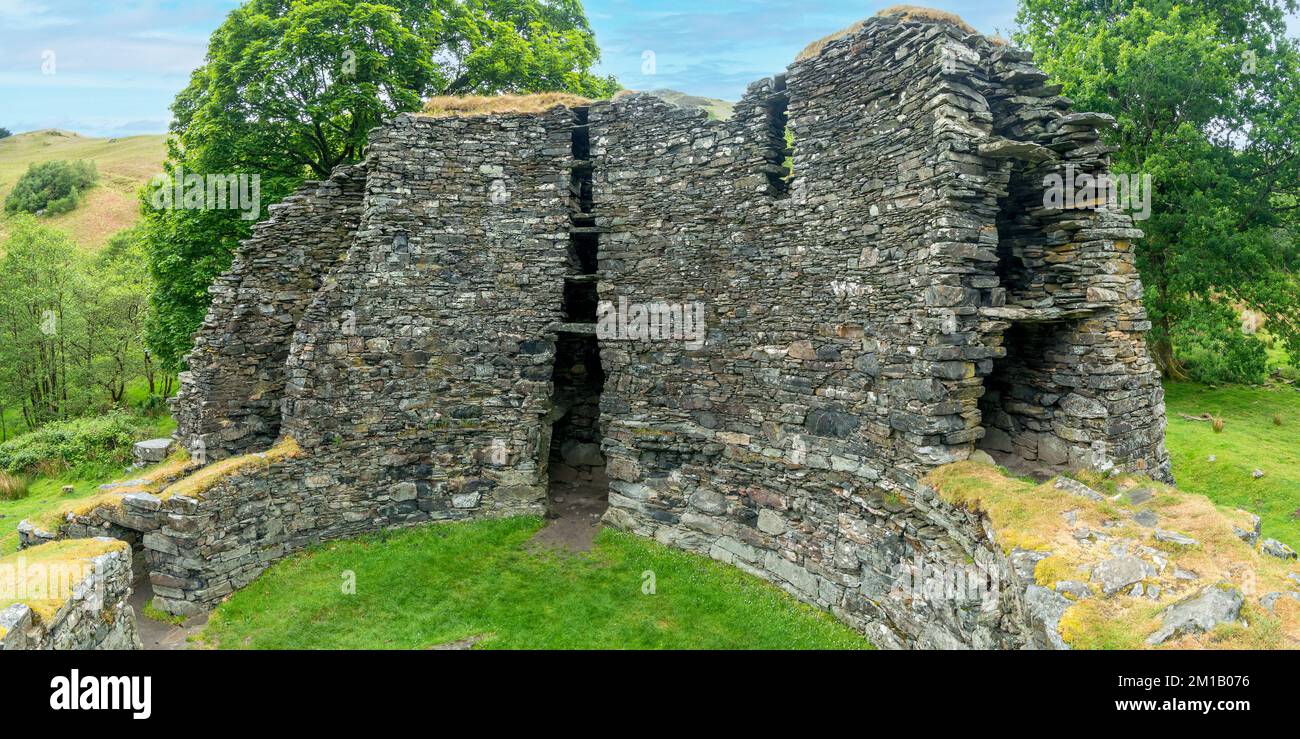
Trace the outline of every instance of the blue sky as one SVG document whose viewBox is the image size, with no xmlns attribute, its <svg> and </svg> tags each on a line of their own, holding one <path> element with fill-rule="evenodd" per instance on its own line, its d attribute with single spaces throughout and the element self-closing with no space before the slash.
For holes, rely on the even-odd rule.
<svg viewBox="0 0 1300 739">
<path fill-rule="evenodd" d="M 166 131 L 172 97 L 186 84 L 189 72 L 202 62 L 207 38 L 239 0 L 0 0 L 0 125 L 18 131 L 57 127 L 95 136 L 119 136 Z M 625 86 L 636 89 L 672 88 L 698 95 L 736 100 L 750 81 L 781 71 L 806 44 L 893 4 L 895 0 L 586 0 L 585 4 L 605 57 L 599 71 L 617 76 Z M 925 0 L 919 3 L 956 12 L 985 34 L 1012 28 L 1016 0 L 947 1 Z M 644 52 L 655 52 L 656 75 L 641 74 Z M 1292 30 L 1300 34 L 1300 22 L 1292 22 Z M 49 70 L 49 52 L 53 52 L 53 74 Z"/>
</svg>

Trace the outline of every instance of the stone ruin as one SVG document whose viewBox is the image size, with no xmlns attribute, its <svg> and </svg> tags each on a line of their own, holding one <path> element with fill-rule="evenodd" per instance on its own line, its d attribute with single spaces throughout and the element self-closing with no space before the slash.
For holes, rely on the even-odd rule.
<svg viewBox="0 0 1300 739">
<path fill-rule="evenodd" d="M 1107 116 L 1076 112 L 1023 52 L 946 22 L 877 17 L 822 45 L 776 78 L 755 82 L 725 123 L 642 94 L 541 112 L 438 118 L 404 114 L 373 132 L 365 161 L 305 187 L 273 209 L 218 282 L 174 406 L 180 443 L 218 470 L 201 488 L 129 495 L 76 521 L 84 532 L 127 530 L 145 557 L 159 608 L 182 615 L 206 610 L 289 552 L 319 541 L 426 522 L 547 513 L 549 492 L 560 484 L 599 489 L 609 500 L 603 523 L 733 564 L 835 614 L 883 647 L 1052 647 L 1017 588 L 1003 588 L 995 607 L 898 589 L 900 567 L 980 565 L 1012 581 L 1017 576 L 979 514 L 944 504 L 924 479 L 934 468 L 985 454 L 1032 475 L 1081 468 L 1128 471 L 1170 481 L 1161 380 L 1149 354 L 1130 217 L 1102 202 L 1071 210 L 1045 207 L 1043 182 L 1051 174 L 1104 175 L 1110 151 L 1098 138 Z"/>
</svg>

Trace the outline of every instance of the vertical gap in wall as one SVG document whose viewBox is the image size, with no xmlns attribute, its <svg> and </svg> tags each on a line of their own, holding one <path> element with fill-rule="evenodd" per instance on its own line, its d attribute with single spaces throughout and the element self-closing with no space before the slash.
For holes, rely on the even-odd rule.
<svg viewBox="0 0 1300 739">
<path fill-rule="evenodd" d="M 1040 253 L 1045 241 L 1041 227 L 1032 214 L 1033 208 L 1041 203 L 1034 202 L 1036 197 L 1041 198 L 1041 187 L 1035 189 L 1031 178 L 1027 176 L 1025 163 L 1015 162 L 1010 175 L 1007 194 L 1000 200 L 997 221 L 998 238 L 997 271 L 1001 287 L 1005 290 L 1006 303 L 1017 304 L 1032 287 L 1033 276 L 1025 260 L 1026 254 Z"/>
<path fill-rule="evenodd" d="M 548 463 L 549 486 L 548 517 L 554 520 L 548 531 L 553 544 L 584 549 L 608 505 L 608 489 L 600 425 L 600 399 L 605 379 L 595 327 L 597 321 L 600 231 L 595 213 L 594 188 L 595 163 L 592 159 L 589 108 L 574 109 L 569 207 L 571 221 L 567 271 L 562 298 L 563 325 L 558 335 L 553 380 L 555 391 L 555 409 Z"/>
<path fill-rule="evenodd" d="M 557 420 L 553 422 L 549 453 L 548 518 L 552 519 L 562 538 L 573 537 L 574 548 L 584 548 L 581 543 L 588 542 L 608 506 L 608 484 L 600 424 L 600 400 L 605 378 L 601 363 L 599 347 L 595 335 L 561 332 L 558 338 L 553 377 Z"/>
<path fill-rule="evenodd" d="M 771 195 L 783 197 L 789 194 L 793 163 L 793 136 L 789 126 L 788 108 L 789 98 L 784 74 L 774 78 L 774 93 L 765 104 L 766 120 L 765 173 L 769 182 Z"/>
<path fill-rule="evenodd" d="M 1033 213 L 1042 206 L 1041 188 L 1035 187 L 1024 163 L 1016 161 L 1011 171 L 1006 195 L 1000 199 L 996 222 L 998 237 L 996 274 L 999 286 L 989 291 L 983 303 L 994 308 L 1009 306 L 1018 310 L 1000 338 L 1006 355 L 994 361 L 992 370 L 984 379 L 984 394 L 978 402 L 985 434 L 978 446 L 1002 465 L 1019 473 L 1045 478 L 1069 468 L 1075 435 L 1066 428 L 1069 422 L 1060 405 L 1062 398 L 1058 373 L 1069 369 L 1068 361 L 1060 356 L 1062 332 L 1071 331 L 1071 324 L 1046 311 L 1036 308 L 1042 301 L 1042 284 L 1038 284 L 1030 260 L 1041 259 L 1047 239 Z"/>
</svg>

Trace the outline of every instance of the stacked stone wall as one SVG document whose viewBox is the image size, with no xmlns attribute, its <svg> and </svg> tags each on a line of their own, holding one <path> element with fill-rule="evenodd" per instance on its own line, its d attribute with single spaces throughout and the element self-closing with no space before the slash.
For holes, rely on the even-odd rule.
<svg viewBox="0 0 1300 739">
<path fill-rule="evenodd" d="M 0 651 L 13 650 L 124 650 L 141 648 L 133 609 L 128 604 L 132 581 L 132 556 L 130 548 L 115 548 L 85 562 L 87 573 L 73 584 L 65 600 L 50 617 L 41 617 L 27 604 L 17 603 L 0 611 Z M 26 564 L 22 554 L 7 559 L 0 567 L 7 588 L 14 585 L 13 575 L 4 571 L 7 567 Z M 24 572 L 18 577 L 28 577 L 30 573 Z M 59 547 L 56 542 L 45 546 Z M 101 539 L 105 544 L 113 540 Z"/>
<path fill-rule="evenodd" d="M 327 276 L 350 246 L 360 218 L 366 179 L 365 167 L 341 167 L 325 182 L 309 182 L 281 203 L 270 206 L 270 215 L 241 246 L 230 270 L 219 278 L 211 288 L 212 304 L 187 361 L 188 371 L 181 376 L 181 389 L 172 404 L 178 423 L 177 436 L 183 447 L 200 459 L 217 460 L 267 448 L 279 437 L 286 360 L 295 327 Z"/>
<path fill-rule="evenodd" d="M 1167 478 L 1160 386 L 1142 338 L 1147 329 L 1129 243 L 1139 234 L 1122 212 L 1044 210 L 1036 181 L 1067 164 L 1097 174 L 1109 166 L 1094 116 L 1075 115 L 1022 54 L 946 24 L 877 19 L 775 79 L 755 83 L 726 123 L 637 94 L 582 110 L 435 120 L 404 115 L 374 133 L 365 169 L 365 197 L 353 239 L 301 316 L 286 354 L 280 433 L 300 442 L 306 456 L 225 481 L 202 497 L 162 500 L 145 544 L 162 604 L 179 613 L 198 610 L 247 582 L 277 557 L 313 541 L 419 522 L 544 511 L 555 422 L 580 424 L 575 441 L 599 440 L 609 483 L 609 524 L 731 563 L 837 614 L 885 647 L 1047 646 L 1027 603 L 1025 575 L 996 547 L 980 517 L 943 504 L 923 480 L 930 470 L 985 449 L 1051 472 L 1074 466 L 1131 469 Z M 703 312 L 703 328 L 682 321 L 651 337 L 575 324 L 575 290 L 593 278 L 580 248 L 597 248 L 596 299 L 616 308 L 624 329 L 656 306 Z M 901 570 L 974 568 L 1003 584 L 993 603 L 899 587 Z M 596 332 L 604 377 L 598 423 L 587 392 L 579 402 L 556 393 L 576 383 L 557 362 L 557 346 Z M 182 429 L 238 421 L 198 412 L 212 388 L 192 378 L 180 410 Z M 203 347 L 238 342 L 210 318 Z M 782 168 L 785 127 L 794 135 L 793 176 Z"/>
</svg>

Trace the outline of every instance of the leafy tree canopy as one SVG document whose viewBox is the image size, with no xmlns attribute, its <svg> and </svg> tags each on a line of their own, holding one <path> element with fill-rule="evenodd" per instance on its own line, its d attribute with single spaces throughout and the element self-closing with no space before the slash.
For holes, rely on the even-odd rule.
<svg viewBox="0 0 1300 739">
<path fill-rule="evenodd" d="M 234 11 L 212 37 L 206 61 L 173 104 L 175 143 L 172 160 L 184 159 L 202 169 L 241 167 L 267 174 L 328 176 L 334 167 L 359 158 L 369 131 L 393 113 L 417 110 L 424 98 L 438 94 L 564 91 L 596 97 L 612 95 L 618 85 L 589 71 L 600 55 L 579 0 L 272 0 L 254 0 Z"/>
<path fill-rule="evenodd" d="M 1300 286 L 1295 269 L 1300 261 L 1300 64 L 1295 41 L 1286 37 L 1286 13 L 1297 10 L 1295 0 L 1020 0 L 1018 42 L 1034 51 L 1037 63 L 1063 86 L 1078 108 L 1111 113 L 1119 124 L 1108 136 L 1118 148 L 1115 170 L 1153 175 L 1153 218 L 1138 225 L 1147 232 L 1136 252 L 1155 329 L 1156 358 L 1171 376 L 1187 376 L 1181 359 L 1214 358 L 1215 371 L 1197 373 L 1202 379 L 1261 380 L 1265 369 L 1264 351 L 1240 331 L 1234 312 L 1247 307 L 1267 317 L 1270 331 L 1284 340 L 1294 356 L 1300 356 Z"/>
</svg>

